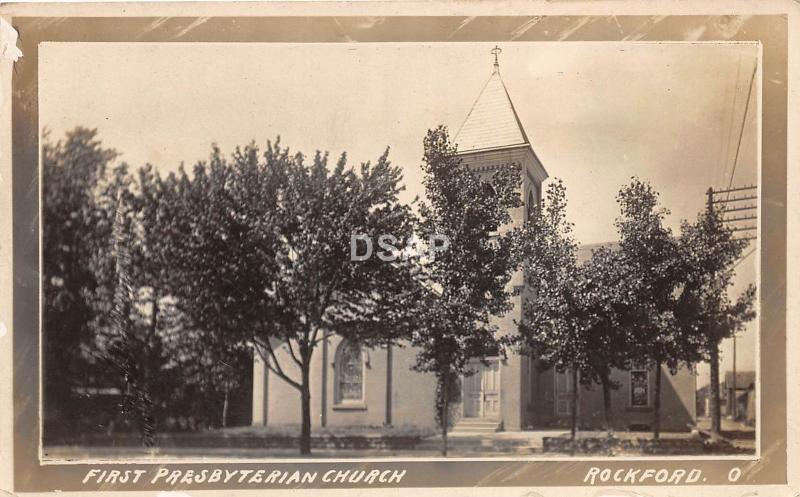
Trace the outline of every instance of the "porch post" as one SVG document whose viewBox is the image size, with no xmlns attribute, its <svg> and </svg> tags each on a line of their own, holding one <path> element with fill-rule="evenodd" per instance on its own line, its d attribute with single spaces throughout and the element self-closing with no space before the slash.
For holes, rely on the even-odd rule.
<svg viewBox="0 0 800 497">
<path fill-rule="evenodd" d="M 321 427 L 326 427 L 327 423 L 327 413 L 328 369 L 328 337 L 327 332 L 322 342 L 322 349 L 321 386 L 320 398 L 321 400 Z"/>
<path fill-rule="evenodd" d="M 529 397 L 529 382 L 526 376 L 527 370 L 527 358 L 517 353 L 510 353 L 505 361 L 501 361 L 501 371 L 500 375 L 501 389 L 501 418 L 503 422 L 503 429 L 509 431 L 519 431 L 523 429 L 526 423 L 525 414 Z M 523 302 L 524 284 L 521 271 L 517 271 L 512 278 L 512 284 L 520 293 L 512 298 L 513 308 L 503 319 L 499 326 L 508 333 L 512 333 L 516 326 L 516 320 L 523 320 Z"/>
<path fill-rule="evenodd" d="M 388 427 L 392 425 L 392 379 L 393 357 L 392 344 L 387 344 L 386 378 L 385 423 Z"/>
<path fill-rule="evenodd" d="M 263 426 L 267 425 L 268 402 L 268 370 L 259 353 L 254 350 L 252 392 L 252 413 L 251 426 Z"/>
<path fill-rule="evenodd" d="M 522 399 L 523 395 L 522 388 L 522 359 L 520 355 L 514 354 L 508 356 L 507 360 L 501 362 L 501 371 L 500 375 L 501 387 L 501 415 L 504 430 L 509 431 L 520 431 L 522 428 Z"/>
</svg>

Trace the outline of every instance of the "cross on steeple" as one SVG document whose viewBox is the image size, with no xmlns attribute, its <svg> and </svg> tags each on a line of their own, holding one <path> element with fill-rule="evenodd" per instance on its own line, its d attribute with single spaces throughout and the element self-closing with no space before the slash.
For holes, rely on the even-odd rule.
<svg viewBox="0 0 800 497">
<path fill-rule="evenodd" d="M 499 46 L 496 45 L 491 51 L 491 53 L 494 57 L 494 70 L 497 71 L 499 70 L 499 62 L 498 57 L 502 50 Z"/>
</svg>

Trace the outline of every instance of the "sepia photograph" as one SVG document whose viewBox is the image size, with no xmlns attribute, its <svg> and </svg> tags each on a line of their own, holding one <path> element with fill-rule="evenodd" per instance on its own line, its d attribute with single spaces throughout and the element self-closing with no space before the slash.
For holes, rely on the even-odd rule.
<svg viewBox="0 0 800 497">
<path fill-rule="evenodd" d="M 43 43 L 39 48 L 41 460 L 46 461 L 201 459 L 304 459 L 757 457 L 759 424 L 761 46 L 754 42 L 650 42 L 633 39 L 619 42 L 189 43 Z"/>
<path fill-rule="evenodd" d="M 690 487 L 700 496 L 759 493 L 793 496 L 797 375 L 792 269 L 793 140 L 800 117 L 792 85 L 800 73 L 789 35 L 800 25 L 800 8 L 780 0 L 734 8 L 711 0 L 702 16 L 680 4 L 645 5 L 626 0 L 611 8 L 594 3 L 332 2 L 17 4 L 0 6 L 0 114 L 8 117 L 0 131 L 0 381 L 0 463 L 0 493 L 52 492 L 225 493 L 253 495 L 267 490 L 394 493 L 523 492 L 527 497 L 625 495 L 667 497 Z"/>
</svg>

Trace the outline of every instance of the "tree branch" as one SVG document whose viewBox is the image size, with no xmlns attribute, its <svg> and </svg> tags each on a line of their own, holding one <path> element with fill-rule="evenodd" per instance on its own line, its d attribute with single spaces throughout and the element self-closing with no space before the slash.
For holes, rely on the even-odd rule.
<svg viewBox="0 0 800 497">
<path fill-rule="evenodd" d="M 287 337 L 286 339 L 286 343 L 291 357 L 298 366 L 302 367 L 302 363 L 295 353 L 291 341 L 291 339 Z"/>
<path fill-rule="evenodd" d="M 321 336 L 317 338 L 317 334 L 315 331 L 314 337 L 315 337 L 311 342 L 311 347 L 315 347 L 318 344 L 322 342 L 332 335 L 333 335 L 333 333 L 329 333 L 325 331 L 323 331 L 322 336 Z"/>
<path fill-rule="evenodd" d="M 323 315 L 329 304 L 335 288 L 337 284 L 340 273 L 338 270 L 334 275 L 331 282 L 326 289 L 321 304 L 319 318 L 321 321 Z M 310 346 L 313 346 L 319 343 L 318 337 L 319 325 L 314 330 L 310 340 Z M 322 340 L 325 336 L 324 331 Z"/>
<path fill-rule="evenodd" d="M 297 390 L 301 389 L 301 384 L 288 376 L 281 367 L 269 340 L 263 341 L 259 341 L 258 339 L 254 339 L 255 342 L 261 342 L 255 344 L 258 352 L 267 367 L 285 381 Z M 269 354 L 269 357 L 265 357 L 259 347 L 259 345 L 266 349 Z"/>
</svg>

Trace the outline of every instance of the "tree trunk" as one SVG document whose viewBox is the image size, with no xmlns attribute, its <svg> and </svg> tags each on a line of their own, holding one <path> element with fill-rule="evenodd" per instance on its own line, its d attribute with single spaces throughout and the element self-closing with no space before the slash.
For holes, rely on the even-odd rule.
<svg viewBox="0 0 800 497">
<path fill-rule="evenodd" d="M 710 359 L 710 377 L 709 394 L 710 398 L 709 407 L 709 413 L 711 424 L 711 433 L 716 436 L 720 434 L 721 426 L 720 399 L 719 362 L 719 345 L 714 339 L 709 339 Z"/>
<path fill-rule="evenodd" d="M 577 426 L 578 395 L 578 373 L 577 368 L 573 367 L 572 370 L 572 386 L 573 388 L 571 402 L 571 439 L 574 443 L 576 438 Z"/>
<path fill-rule="evenodd" d="M 301 394 L 301 417 L 302 415 L 300 442 L 300 455 L 311 455 L 311 418 L 310 385 L 309 379 L 310 377 L 310 364 L 304 358 L 302 367 Z"/>
<path fill-rule="evenodd" d="M 447 457 L 448 451 L 448 438 L 449 404 L 449 373 L 445 373 L 443 376 L 441 389 L 442 401 L 441 424 L 442 434 L 443 440 L 442 455 Z"/>
<path fill-rule="evenodd" d="M 612 433 L 611 418 L 611 383 L 608 372 L 601 375 L 601 379 L 603 396 L 604 422 L 604 428 L 608 433 Z"/>
<path fill-rule="evenodd" d="M 148 329 L 148 334 L 144 350 L 145 364 L 142 376 L 145 393 L 151 401 L 156 401 L 154 391 L 156 390 L 155 386 L 158 382 L 159 359 L 156 355 L 155 345 L 158 328 L 159 310 L 159 291 L 153 286 L 151 298 L 151 317 Z M 155 417 L 151 405 L 150 412 L 151 417 Z"/>
<path fill-rule="evenodd" d="M 226 428 L 228 424 L 229 400 L 229 387 L 227 382 L 225 382 L 224 391 L 224 397 L 222 413 L 222 428 Z"/>
<path fill-rule="evenodd" d="M 156 288 L 152 288 L 151 305 L 152 306 L 150 323 L 148 331 L 147 346 L 147 367 L 145 373 L 147 387 L 151 386 L 152 378 L 153 368 L 157 367 L 157 363 L 156 358 L 153 353 L 158 327 L 158 321 L 160 308 L 158 303 L 159 297 L 159 293 Z"/>
<path fill-rule="evenodd" d="M 654 409 L 653 432 L 654 439 L 658 440 L 660 436 L 660 418 L 661 396 L 661 375 L 662 363 L 659 361 L 656 362 L 656 370 L 654 400 Z"/>
</svg>

